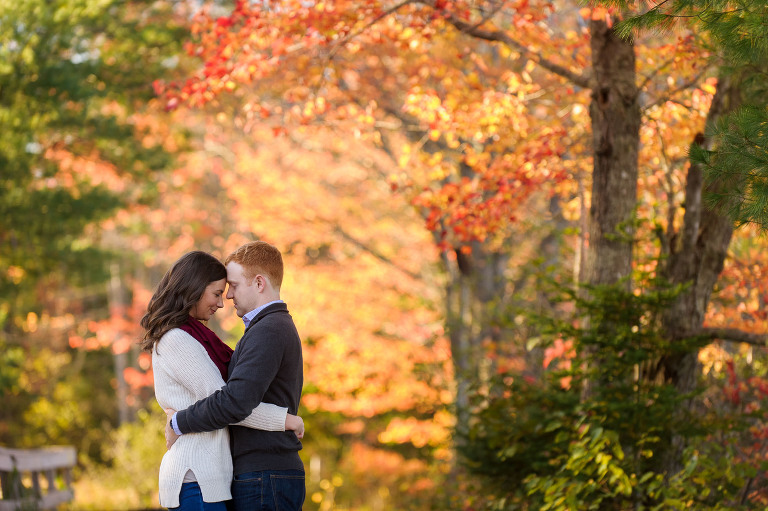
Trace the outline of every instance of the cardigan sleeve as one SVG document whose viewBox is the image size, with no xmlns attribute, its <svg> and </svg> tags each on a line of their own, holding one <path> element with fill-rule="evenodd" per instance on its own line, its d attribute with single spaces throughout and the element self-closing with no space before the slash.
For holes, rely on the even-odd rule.
<svg viewBox="0 0 768 511">
<path fill-rule="evenodd" d="M 155 361 L 157 365 L 157 369 L 165 371 L 176 383 L 189 391 L 195 400 L 203 399 L 226 385 L 218 369 L 210 358 L 204 347 L 189 334 L 179 329 L 172 329 L 163 336 L 155 347 Z M 257 405 L 248 417 L 236 424 L 240 426 L 269 431 L 285 431 L 285 422 L 288 409 L 274 404 L 261 402 Z"/>
</svg>

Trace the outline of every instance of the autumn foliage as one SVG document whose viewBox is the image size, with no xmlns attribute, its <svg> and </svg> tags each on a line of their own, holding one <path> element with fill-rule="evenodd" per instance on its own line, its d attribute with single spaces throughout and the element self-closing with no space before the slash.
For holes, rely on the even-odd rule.
<svg viewBox="0 0 768 511">
<path fill-rule="evenodd" d="M 222 258 L 244 242 L 261 238 L 280 247 L 287 270 L 282 292 L 302 336 L 306 377 L 301 412 L 308 426 L 302 454 L 308 473 L 307 509 L 478 509 L 489 506 L 531 510 L 534 501 L 562 510 L 568 494 L 572 510 L 595 504 L 657 502 L 693 508 L 716 502 L 765 504 L 766 370 L 763 348 L 693 336 L 669 341 L 659 329 L 660 316 L 686 284 L 664 294 L 660 271 L 679 240 L 686 210 L 690 144 L 701 137 L 721 82 L 708 36 L 688 28 L 667 34 L 638 33 L 634 46 L 640 114 L 637 197 L 631 242 L 634 252 L 628 288 L 591 306 L 577 288 L 590 242 L 587 234 L 594 160 L 590 23 L 612 26 L 627 12 L 566 1 L 255 2 L 238 0 L 231 5 L 153 2 L 166 29 L 147 32 L 139 45 L 114 37 L 104 48 L 109 74 L 89 71 L 82 82 L 99 92 L 117 82 L 140 88 L 143 100 L 108 95 L 93 103 L 62 99 L 62 111 L 72 115 L 89 108 L 132 129 L 104 140 L 90 138 L 107 124 L 95 124 L 80 138 L 40 129 L 33 145 L 0 146 L 0 154 L 25 172 L 7 188 L 27 197 L 59 190 L 77 199 L 85 190 L 101 190 L 110 201 L 94 203 L 65 230 L 62 243 L 86 261 L 76 273 L 70 257 L 36 259 L 32 244 L 14 254 L 3 249 L 2 289 L 20 286 L 0 300 L 0 370 L 0 442 L 27 445 L 81 441 L 83 487 L 99 506 L 99 491 L 128 491 L 124 478 L 143 479 L 132 496 L 120 496 L 133 507 L 156 505 L 153 473 L 162 454 L 162 414 L 153 401 L 150 358 L 137 350 L 138 321 L 160 276 L 182 253 L 199 248 Z M 765 241 L 757 229 L 737 230 L 705 315 L 704 328 L 738 329 L 750 341 L 766 333 Z M 679 354 L 679 346 L 697 352 L 700 415 L 680 472 L 666 479 L 657 468 L 685 426 L 669 418 L 683 403 L 661 371 L 655 381 L 633 376 Z M 234 346 L 243 325 L 228 305 L 210 325 Z M 137 57 L 152 55 L 152 73 L 129 73 L 133 47 Z M 564 301 L 541 291 L 548 278 L 574 292 Z M 34 209 L 44 235 L 58 230 L 50 210 Z M 143 44 L 181 40 L 184 48 L 166 55 Z M 601 376 L 608 382 L 591 401 L 581 391 Z M 143 2 L 126 2 L 126 18 L 142 20 Z M 12 247 L 20 222 L 10 222 L 0 235 Z M 607 335 L 598 320 L 604 312 L 618 326 Z M 464 410 L 471 411 L 467 431 L 456 427 Z"/>
</svg>

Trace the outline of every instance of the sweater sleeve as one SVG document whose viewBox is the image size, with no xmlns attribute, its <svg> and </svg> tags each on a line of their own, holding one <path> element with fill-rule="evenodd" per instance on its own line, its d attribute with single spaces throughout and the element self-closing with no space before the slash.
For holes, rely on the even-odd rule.
<svg viewBox="0 0 768 511">
<path fill-rule="evenodd" d="M 232 424 L 235 425 L 249 427 L 249 428 L 270 431 L 285 431 L 285 423 L 288 410 L 287 407 L 282 407 L 269 403 L 261 402 L 248 417 L 242 421 Z"/>
<path fill-rule="evenodd" d="M 195 400 L 203 399 L 226 385 L 218 369 L 210 358 L 203 346 L 187 333 L 177 328 L 166 333 L 156 347 L 156 359 L 172 379 L 192 393 Z M 248 416 L 241 421 L 234 421 L 230 423 L 247 427 L 269 431 L 285 431 L 285 422 L 288 409 L 269 403 L 258 403 Z M 171 402 L 167 406 L 175 406 Z"/>
<path fill-rule="evenodd" d="M 275 331 L 265 325 L 257 325 L 247 331 L 238 344 L 238 361 L 232 369 L 227 384 L 206 398 L 199 401 L 184 410 L 179 411 L 176 416 L 177 426 L 184 433 L 210 431 L 244 420 L 261 401 L 264 395 L 280 366 L 283 354 L 283 349 L 279 332 Z"/>
</svg>

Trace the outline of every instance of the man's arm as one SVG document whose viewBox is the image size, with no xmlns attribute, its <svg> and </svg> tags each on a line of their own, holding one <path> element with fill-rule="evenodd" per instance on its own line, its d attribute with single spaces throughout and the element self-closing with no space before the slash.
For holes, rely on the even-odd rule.
<svg viewBox="0 0 768 511">
<path fill-rule="evenodd" d="M 255 325 L 240 342 L 237 361 L 226 385 L 212 394 L 189 407 L 176 413 L 174 423 L 180 432 L 187 433 L 209 431 L 222 428 L 239 422 L 249 416 L 262 400 L 265 393 L 278 371 L 282 360 L 283 349 L 279 335 L 275 335 L 264 325 Z"/>
<path fill-rule="evenodd" d="M 303 419 L 297 415 L 282 413 L 285 418 L 282 427 L 274 428 L 271 425 L 263 424 L 261 420 L 254 422 L 253 418 L 256 413 L 256 409 L 250 416 L 236 425 L 271 431 L 294 431 L 298 439 L 304 438 L 305 428 Z M 164 410 L 168 418 L 165 431 L 166 445 L 167 449 L 171 448 L 181 434 L 181 433 L 175 425 L 175 420 L 176 410 L 168 408 Z M 268 403 L 261 403 L 258 407 L 263 407 L 264 405 L 275 406 Z M 278 410 L 287 411 L 287 408 L 276 407 Z"/>
</svg>

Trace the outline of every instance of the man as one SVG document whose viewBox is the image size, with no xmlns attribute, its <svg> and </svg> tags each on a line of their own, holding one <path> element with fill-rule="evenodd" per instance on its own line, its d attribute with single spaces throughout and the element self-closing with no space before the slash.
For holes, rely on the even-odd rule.
<svg viewBox="0 0 768 511">
<path fill-rule="evenodd" d="M 184 410 L 174 413 L 166 427 L 166 438 L 169 448 L 179 435 L 220 429 L 244 419 L 262 401 L 286 407 L 291 414 L 297 414 L 303 383 L 303 363 L 300 338 L 286 305 L 279 296 L 283 275 L 283 263 L 280 251 L 268 243 L 257 241 L 240 247 L 226 258 L 228 290 L 226 297 L 233 301 L 238 315 L 245 323 L 246 329 L 233 354 L 229 367 L 227 384 L 220 390 Z M 234 470 L 232 490 L 235 511 L 258 509 L 298 510 L 302 508 L 306 490 L 303 464 L 298 454 L 302 446 L 295 432 L 267 432 L 239 426 L 229 426 Z"/>
</svg>

